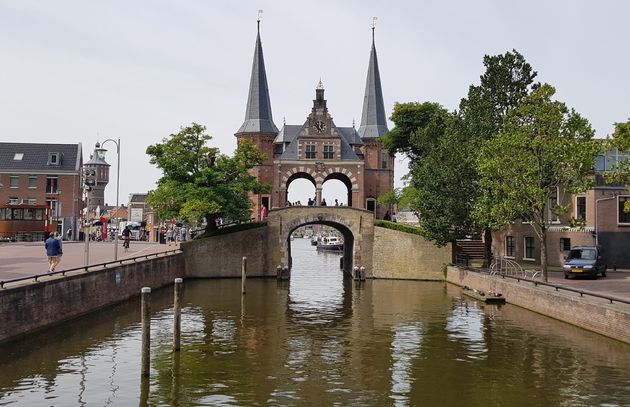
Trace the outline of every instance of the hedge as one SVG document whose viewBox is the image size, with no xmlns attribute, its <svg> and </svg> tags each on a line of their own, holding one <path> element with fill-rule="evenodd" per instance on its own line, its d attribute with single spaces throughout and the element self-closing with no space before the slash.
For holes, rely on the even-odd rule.
<svg viewBox="0 0 630 407">
<path fill-rule="evenodd" d="M 216 230 L 209 233 L 205 233 L 197 236 L 196 238 L 203 238 L 215 236 L 237 232 L 256 228 L 261 227 L 267 226 L 267 221 L 261 222 L 254 222 L 242 223 L 224 227 Z"/>
<path fill-rule="evenodd" d="M 375 220 L 374 225 L 380 227 L 382 227 L 407 233 L 423 236 L 421 234 L 421 229 L 418 227 L 408 225 L 390 221 L 380 220 Z"/>
</svg>

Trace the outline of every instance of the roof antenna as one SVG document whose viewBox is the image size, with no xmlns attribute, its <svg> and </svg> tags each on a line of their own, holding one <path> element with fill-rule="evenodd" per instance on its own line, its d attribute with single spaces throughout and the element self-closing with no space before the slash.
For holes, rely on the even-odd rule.
<svg viewBox="0 0 630 407">
<path fill-rule="evenodd" d="M 257 28 L 259 32 L 259 30 L 261 18 L 263 11 L 264 10 L 260 9 L 258 10 L 257 19 Z"/>
<path fill-rule="evenodd" d="M 373 42 L 374 40 L 374 33 L 376 25 L 376 23 L 378 19 L 378 17 L 374 16 L 372 19 L 372 25 L 371 23 L 372 32 Z"/>
</svg>

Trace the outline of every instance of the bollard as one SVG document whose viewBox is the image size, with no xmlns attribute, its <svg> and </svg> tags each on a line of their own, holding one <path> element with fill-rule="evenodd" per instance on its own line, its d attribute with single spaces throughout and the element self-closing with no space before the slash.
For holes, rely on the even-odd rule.
<svg viewBox="0 0 630 407">
<path fill-rule="evenodd" d="M 276 269 L 276 271 L 277 279 L 281 279 L 282 277 L 282 266 L 280 265 L 278 265 Z"/>
<path fill-rule="evenodd" d="M 143 287 L 141 290 L 141 312 L 142 338 L 141 371 L 141 375 L 147 378 L 150 374 L 150 331 L 151 295 L 151 287 Z"/>
<path fill-rule="evenodd" d="M 353 269 L 353 276 L 355 280 L 360 280 L 359 268 L 360 267 L 356 266 Z"/>
<path fill-rule="evenodd" d="M 360 268 L 360 280 L 365 281 L 365 268 L 366 267 L 362 266 Z"/>
<path fill-rule="evenodd" d="M 183 278 L 176 278 L 174 282 L 174 345 L 173 347 L 174 351 L 179 351 L 181 343 L 180 339 L 181 335 L 181 306 L 183 283 Z"/>
<path fill-rule="evenodd" d="M 247 257 L 242 257 L 242 294 L 244 295 L 246 292 L 246 275 L 247 261 Z"/>
</svg>

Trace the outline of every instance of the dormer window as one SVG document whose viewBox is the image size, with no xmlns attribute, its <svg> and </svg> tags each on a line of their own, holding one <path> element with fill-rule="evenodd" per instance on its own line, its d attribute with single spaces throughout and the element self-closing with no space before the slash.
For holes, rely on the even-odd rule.
<svg viewBox="0 0 630 407">
<path fill-rule="evenodd" d="M 16 161 L 22 161 L 23 159 L 24 153 L 15 153 L 13 160 Z"/>
<path fill-rule="evenodd" d="M 60 163 L 60 157 L 61 157 L 60 153 L 54 152 L 48 154 L 48 161 L 47 165 L 59 165 Z"/>
</svg>

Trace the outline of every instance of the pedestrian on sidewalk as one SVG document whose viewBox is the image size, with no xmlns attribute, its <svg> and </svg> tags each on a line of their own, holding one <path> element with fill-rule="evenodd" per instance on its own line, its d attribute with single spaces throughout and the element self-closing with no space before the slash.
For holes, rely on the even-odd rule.
<svg viewBox="0 0 630 407">
<path fill-rule="evenodd" d="M 48 239 L 45 242 L 45 247 L 48 259 L 48 272 L 54 272 L 56 267 L 59 263 L 62 252 L 62 248 L 59 239 L 55 238 L 55 234 L 51 232 Z"/>
</svg>

